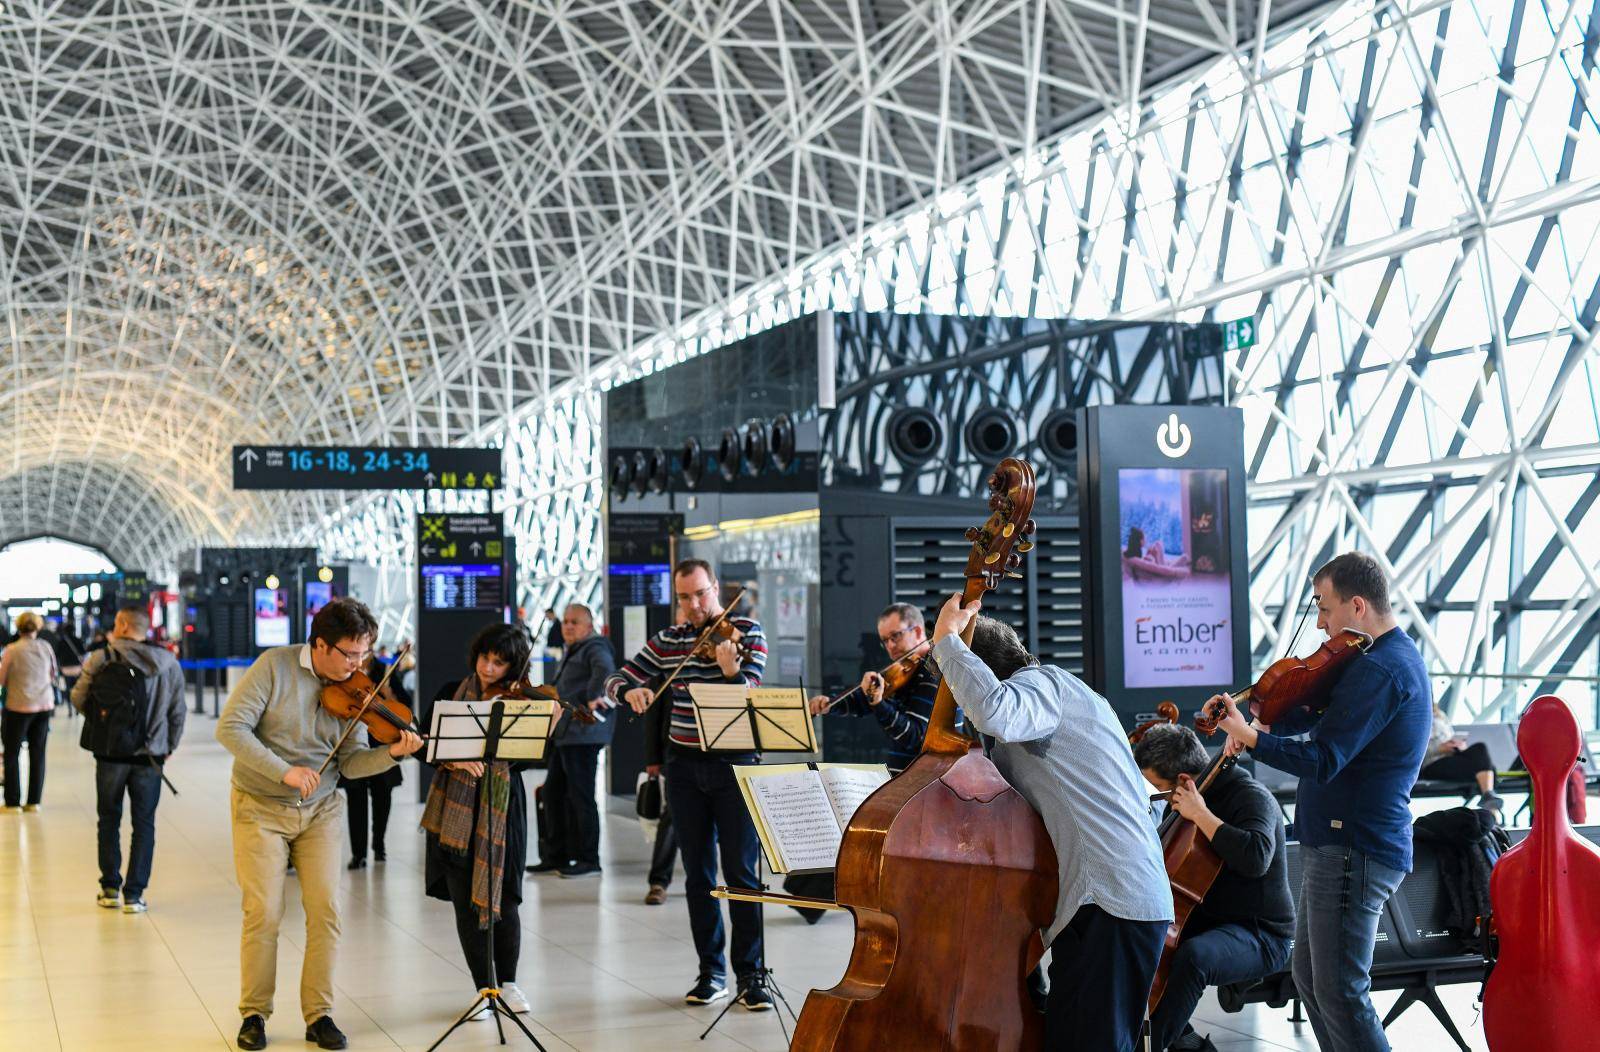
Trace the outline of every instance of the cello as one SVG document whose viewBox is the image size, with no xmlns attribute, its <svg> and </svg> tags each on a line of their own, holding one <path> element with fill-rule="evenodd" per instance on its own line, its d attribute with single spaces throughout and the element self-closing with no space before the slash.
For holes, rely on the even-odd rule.
<svg viewBox="0 0 1600 1052">
<path fill-rule="evenodd" d="M 843 836 L 835 870 L 837 903 L 854 915 L 855 941 L 844 978 L 831 989 L 810 991 L 798 1020 L 789 1052 L 883 1052 L 897 1048 L 922 1052 L 1032 1052 L 1043 1045 L 1043 1019 L 1030 1002 L 1025 980 L 1045 952 L 1041 934 L 1053 919 L 1057 892 L 1056 858 L 1042 819 L 975 744 L 955 730 L 955 700 L 947 682 L 941 684 L 921 754 L 901 775 L 882 786 L 856 809 Z M 1014 571 L 1031 545 L 1034 473 L 1027 463 L 1007 457 L 989 479 L 991 513 L 984 525 L 966 531 L 973 546 L 965 572 L 964 603 L 972 603 Z"/>
<path fill-rule="evenodd" d="M 1573 831 L 1564 803 L 1564 784 L 1581 751 L 1583 738 L 1573 714 L 1559 698 L 1547 695 L 1533 701 L 1522 717 L 1517 736 L 1519 750 L 1532 781 L 1535 805 L 1531 833 L 1499 858 L 1491 874 L 1489 893 L 1500 951 L 1483 993 L 1483 1029 L 1492 1052 L 1593 1048 L 1600 1028 L 1600 871 L 1600 851 Z"/>
</svg>

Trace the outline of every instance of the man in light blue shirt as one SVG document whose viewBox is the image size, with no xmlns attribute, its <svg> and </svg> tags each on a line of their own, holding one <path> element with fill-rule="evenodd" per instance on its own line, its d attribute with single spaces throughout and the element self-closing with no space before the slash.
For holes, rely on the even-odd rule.
<svg viewBox="0 0 1600 1052">
<path fill-rule="evenodd" d="M 1123 732 L 1107 702 L 1064 669 L 1039 665 L 1009 626 L 977 614 L 979 603 L 963 608 L 959 594 L 944 604 L 935 627 L 933 656 L 971 726 L 995 740 L 989 755 L 1002 774 L 1040 813 L 1059 857 L 1059 896 L 1055 918 L 1045 938 L 1051 945 L 1050 992 L 1046 1016 L 1047 1046 L 1052 1049 L 1080 1048 L 1097 1052 L 1131 1052 L 1135 1047 L 1168 924 L 1173 918 L 1171 893 L 1144 783 Z M 975 617 L 970 648 L 960 636 Z"/>
</svg>

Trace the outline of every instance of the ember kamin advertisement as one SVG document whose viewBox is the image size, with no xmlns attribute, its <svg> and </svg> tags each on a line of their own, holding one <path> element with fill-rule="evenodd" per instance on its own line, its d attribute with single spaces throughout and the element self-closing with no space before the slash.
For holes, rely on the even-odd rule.
<svg viewBox="0 0 1600 1052">
<path fill-rule="evenodd" d="M 1132 689 L 1227 684 L 1233 680 L 1230 552 L 1224 515 L 1227 507 L 1227 471 L 1222 469 L 1120 469 L 1119 474 L 1125 687 Z"/>
</svg>

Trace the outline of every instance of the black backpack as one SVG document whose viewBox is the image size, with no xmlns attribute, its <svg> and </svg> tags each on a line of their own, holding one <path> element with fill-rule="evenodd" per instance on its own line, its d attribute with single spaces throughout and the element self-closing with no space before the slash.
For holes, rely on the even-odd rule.
<svg viewBox="0 0 1600 1052">
<path fill-rule="evenodd" d="M 150 702 L 148 676 L 108 646 L 106 662 L 91 678 L 83 711 L 84 720 L 79 745 L 99 758 L 133 758 L 146 744 Z"/>
</svg>

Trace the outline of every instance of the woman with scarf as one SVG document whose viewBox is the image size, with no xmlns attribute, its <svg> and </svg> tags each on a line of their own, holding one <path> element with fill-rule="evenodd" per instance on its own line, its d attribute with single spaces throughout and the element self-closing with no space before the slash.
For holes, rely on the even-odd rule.
<svg viewBox="0 0 1600 1052">
<path fill-rule="evenodd" d="M 499 989 L 506 1006 L 519 1013 L 529 1012 L 529 1002 L 515 982 L 522 935 L 518 913 L 527 842 L 527 804 L 521 774 L 528 764 L 501 760 L 487 766 L 477 761 L 442 763 L 435 773 L 420 825 L 426 833 L 425 890 L 430 896 L 450 901 L 454 906 L 458 936 L 476 989 L 489 987 L 489 970 L 484 939 L 490 911 L 494 911 L 494 966 Z M 468 647 L 472 671 L 456 689 L 453 700 L 477 700 L 492 696 L 525 673 L 532 652 L 528 634 L 517 625 L 493 624 L 480 631 Z M 481 805 L 480 778 L 491 778 L 487 815 Z M 492 1014 L 486 1005 L 472 1018 L 487 1019 Z"/>
</svg>

